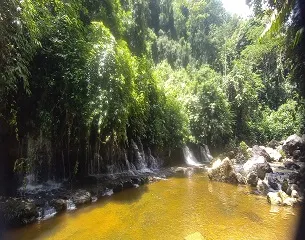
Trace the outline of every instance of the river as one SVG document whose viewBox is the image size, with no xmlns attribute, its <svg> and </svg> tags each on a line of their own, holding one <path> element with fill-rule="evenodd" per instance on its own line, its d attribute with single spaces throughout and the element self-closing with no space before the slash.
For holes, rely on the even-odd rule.
<svg viewBox="0 0 305 240">
<path fill-rule="evenodd" d="M 182 239 L 188 235 L 198 231 L 207 239 L 227 239 L 239 239 L 256 240 L 269 239 L 286 240 L 293 239 L 298 219 L 299 208 L 270 206 L 266 201 L 266 197 L 251 194 L 248 186 L 237 186 L 216 182 L 210 182 L 205 173 L 197 173 L 183 177 L 175 177 L 124 191 L 102 199 L 95 203 L 72 212 L 67 212 L 47 220 L 10 231 L 4 238 L 12 240 L 44 239 L 63 240 L 78 239 L 85 240 L 89 239 L 126 240 L 150 239 L 161 240 Z"/>
</svg>

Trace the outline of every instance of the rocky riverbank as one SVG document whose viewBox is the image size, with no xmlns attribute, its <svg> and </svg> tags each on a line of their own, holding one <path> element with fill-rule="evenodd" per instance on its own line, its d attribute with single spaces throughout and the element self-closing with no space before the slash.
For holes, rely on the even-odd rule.
<svg viewBox="0 0 305 240">
<path fill-rule="evenodd" d="M 246 184 L 253 187 L 253 193 L 265 195 L 270 204 L 293 206 L 301 203 L 303 199 L 304 195 L 305 184 L 304 180 L 305 176 L 305 135 L 301 136 L 293 135 L 280 142 L 272 140 L 267 146 L 258 146 L 256 145 L 251 148 L 243 144 L 237 149 L 226 154 L 223 160 L 218 159 L 213 163 L 212 167 L 208 169 L 208 175 L 210 180 L 230 183 L 235 184 Z"/>
<path fill-rule="evenodd" d="M 74 210 L 83 205 L 93 203 L 101 198 L 106 197 L 129 188 L 135 188 L 171 175 L 173 172 L 169 170 L 162 170 L 155 172 L 139 173 L 136 175 L 129 174 L 107 175 L 92 176 L 82 179 L 81 183 L 75 183 L 72 185 L 65 183 L 54 185 L 46 183 L 38 188 L 24 190 L 20 189 L 19 194 L 15 197 L 0 197 L 0 225 L 7 227 L 18 227 L 23 225 L 50 218 L 65 211 L 69 211 Z"/>
</svg>

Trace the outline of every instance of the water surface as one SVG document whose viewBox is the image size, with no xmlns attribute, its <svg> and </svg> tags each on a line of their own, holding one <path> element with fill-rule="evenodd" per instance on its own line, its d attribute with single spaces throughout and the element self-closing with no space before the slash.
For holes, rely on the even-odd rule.
<svg viewBox="0 0 305 240">
<path fill-rule="evenodd" d="M 286 240 L 293 239 L 298 219 L 298 209 L 289 207 L 273 207 L 268 204 L 265 197 L 249 194 L 250 189 L 245 186 L 237 186 L 215 182 L 210 182 L 205 174 L 197 174 L 187 177 L 173 178 L 132 189 L 125 190 L 110 197 L 102 199 L 91 205 L 73 212 L 65 213 L 54 218 L 34 224 L 25 227 L 11 232 L 5 237 L 9 239 L 45 239 L 62 240 L 79 239 L 84 240 L 91 239 L 124 240 L 150 239 L 161 240 L 182 239 L 186 236 L 195 232 L 199 232 L 207 239 L 241 239 L 256 240 L 269 239 Z"/>
</svg>

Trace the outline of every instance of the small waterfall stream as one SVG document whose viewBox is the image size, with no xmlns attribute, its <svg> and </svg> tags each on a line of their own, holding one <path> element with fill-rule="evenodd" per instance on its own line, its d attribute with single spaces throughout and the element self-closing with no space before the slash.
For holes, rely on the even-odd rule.
<svg viewBox="0 0 305 240">
<path fill-rule="evenodd" d="M 213 158 L 211 154 L 207 145 L 202 145 L 204 146 L 200 146 L 200 152 L 201 158 L 203 161 L 204 162 L 209 163 Z"/>
<path fill-rule="evenodd" d="M 183 152 L 186 164 L 192 166 L 201 166 L 201 165 L 190 150 L 186 145 L 183 148 Z"/>
</svg>

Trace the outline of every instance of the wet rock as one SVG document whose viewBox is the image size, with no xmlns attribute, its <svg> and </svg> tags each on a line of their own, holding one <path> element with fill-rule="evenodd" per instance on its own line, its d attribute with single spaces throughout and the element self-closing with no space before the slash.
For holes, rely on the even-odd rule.
<svg viewBox="0 0 305 240">
<path fill-rule="evenodd" d="M 0 202 L 0 224 L 2 224 L 6 226 L 14 227 L 18 227 L 26 224 L 34 222 L 38 216 L 38 210 L 35 204 L 31 202 L 22 200 L 20 199 L 8 199 L 4 202 Z"/>
<path fill-rule="evenodd" d="M 39 197 L 41 198 L 35 199 L 34 198 L 33 203 L 37 206 L 35 207 L 40 207 L 40 208 L 44 207 L 47 200 L 43 198 Z"/>
<path fill-rule="evenodd" d="M 235 163 L 245 163 L 246 161 L 246 157 L 242 154 L 244 153 L 238 152 L 235 157 Z"/>
<path fill-rule="evenodd" d="M 225 158 L 223 161 L 219 160 L 215 161 L 213 165 L 208 171 L 208 176 L 210 180 L 223 182 L 234 183 L 238 183 L 238 180 L 232 163 L 229 158 Z"/>
<path fill-rule="evenodd" d="M 241 173 L 236 173 L 237 180 L 239 184 L 246 184 L 247 182 L 246 178 L 244 176 L 243 177 Z"/>
<path fill-rule="evenodd" d="M 91 195 L 88 191 L 80 189 L 81 190 L 77 190 L 74 194 L 73 193 L 72 200 L 76 206 L 83 204 L 90 203 L 91 201 Z"/>
<path fill-rule="evenodd" d="M 114 193 L 121 192 L 123 189 L 123 184 L 121 183 L 119 183 L 114 186 L 113 187 L 113 191 Z"/>
<path fill-rule="evenodd" d="M 143 184 L 148 184 L 149 182 L 149 178 L 147 177 L 142 177 L 141 180 Z"/>
<path fill-rule="evenodd" d="M 251 171 L 255 170 L 257 164 L 262 163 L 266 163 L 266 161 L 264 157 L 260 156 L 256 157 L 253 157 L 251 158 L 243 165 L 243 169 L 246 174 L 247 174 Z"/>
<path fill-rule="evenodd" d="M 188 172 L 188 171 L 192 171 L 192 167 L 177 167 L 174 171 L 176 172 L 174 173 L 179 173 L 184 174 Z"/>
<path fill-rule="evenodd" d="M 280 186 L 279 187 L 279 183 L 281 183 L 280 178 L 282 177 L 277 173 L 267 173 L 264 180 L 269 186 L 271 188 L 275 190 L 279 190 Z"/>
<path fill-rule="evenodd" d="M 256 173 L 255 172 L 251 172 L 247 175 L 246 179 L 247 183 L 248 184 L 254 187 L 257 185 L 258 181 L 258 177 Z"/>
<path fill-rule="evenodd" d="M 275 190 L 279 190 L 279 185 L 275 182 L 273 178 L 268 178 L 268 184 L 270 187 L 271 188 Z"/>
<path fill-rule="evenodd" d="M 262 148 L 266 151 L 272 160 L 273 161 L 277 161 L 277 162 L 281 161 L 282 157 L 282 155 L 276 150 L 272 148 L 268 147 L 266 147 Z"/>
<path fill-rule="evenodd" d="M 302 138 L 295 134 L 290 136 L 286 139 L 286 140 L 283 145 L 283 149 L 285 152 L 287 154 L 292 156 L 294 151 L 296 150 L 300 150 L 304 149 L 305 145 L 304 147 L 305 144 Z"/>
<path fill-rule="evenodd" d="M 66 210 L 67 206 L 66 204 L 66 200 L 62 199 L 54 199 L 52 200 L 51 200 L 49 204 L 50 206 L 55 208 L 56 212 L 58 212 L 58 213 Z"/>
<path fill-rule="evenodd" d="M 257 156 L 261 156 L 265 158 L 267 162 L 271 162 L 272 160 L 272 159 L 266 151 L 266 150 L 261 147 L 257 146 L 259 145 L 254 145 L 252 148 L 252 153 L 254 157 Z"/>
<path fill-rule="evenodd" d="M 270 204 L 273 205 L 280 205 L 282 204 L 282 200 L 278 194 L 277 192 L 269 192 L 267 195 L 267 199 Z"/>
<path fill-rule="evenodd" d="M 264 179 L 266 174 L 268 173 L 272 173 L 273 172 L 271 167 L 269 163 L 267 163 L 266 159 L 262 156 L 255 156 L 251 158 L 243 165 L 243 173 L 246 177 L 248 183 L 248 178 L 251 177 L 250 181 L 252 186 L 256 186 L 257 182 L 253 181 L 255 179 L 253 175 L 254 174 L 259 178 L 263 180 Z M 252 175 L 249 174 L 252 173 Z"/>
<path fill-rule="evenodd" d="M 136 178 L 131 178 L 131 182 L 134 184 L 141 185 L 145 185 L 143 184 L 148 183 L 149 179 L 148 181 L 148 177 L 138 177 Z"/>
<path fill-rule="evenodd" d="M 299 150 L 294 150 L 292 154 L 293 158 L 296 160 L 300 158 L 301 156 L 301 151 Z"/>
<path fill-rule="evenodd" d="M 268 193 L 269 189 L 268 185 L 263 181 L 260 179 L 259 179 L 257 183 L 257 190 L 261 193 L 265 195 Z"/>
<path fill-rule="evenodd" d="M 297 164 L 289 160 L 287 161 L 285 161 L 284 164 L 285 168 L 289 169 L 290 170 L 296 170 L 300 169 L 300 166 Z"/>
<path fill-rule="evenodd" d="M 293 206 L 297 204 L 298 203 L 297 199 L 288 197 L 289 198 L 287 198 L 283 201 L 283 205 L 286 206 Z"/>
<path fill-rule="evenodd" d="M 299 193 L 295 190 L 292 190 L 291 193 L 291 197 L 294 198 L 299 198 L 300 197 Z"/>
<path fill-rule="evenodd" d="M 296 198 L 290 197 L 283 191 L 281 190 L 277 192 L 270 192 L 267 194 L 267 198 L 268 202 L 272 204 L 273 205 L 293 206 L 299 203 L 299 200 Z"/>
<path fill-rule="evenodd" d="M 292 172 L 291 174 L 290 172 L 288 179 L 290 184 L 299 184 L 299 183 L 301 179 L 301 177 L 300 173 L 296 172 Z"/>
<path fill-rule="evenodd" d="M 142 182 L 140 178 L 131 178 L 131 180 L 133 184 L 142 185 L 145 183 L 143 182 Z"/>
<path fill-rule="evenodd" d="M 131 181 L 127 181 L 123 182 L 123 188 L 125 189 L 129 188 L 133 188 L 134 186 L 133 182 L 130 180 Z"/>
<path fill-rule="evenodd" d="M 285 192 L 280 190 L 278 193 L 282 200 L 282 204 L 285 206 L 293 206 L 298 203 L 298 199 L 297 198 L 289 197 Z"/>
<path fill-rule="evenodd" d="M 299 185 L 293 184 L 289 184 L 286 191 L 285 191 L 288 195 L 292 195 L 292 191 L 297 191 L 298 192 L 300 190 L 298 186 Z M 282 190 L 284 191 L 283 188 Z"/>
<path fill-rule="evenodd" d="M 259 163 L 256 165 L 256 169 L 257 175 L 260 179 L 264 179 L 267 172 L 268 173 L 272 173 L 273 171 L 270 165 L 271 164 L 269 164 L 265 162 L 266 163 Z"/>
</svg>

